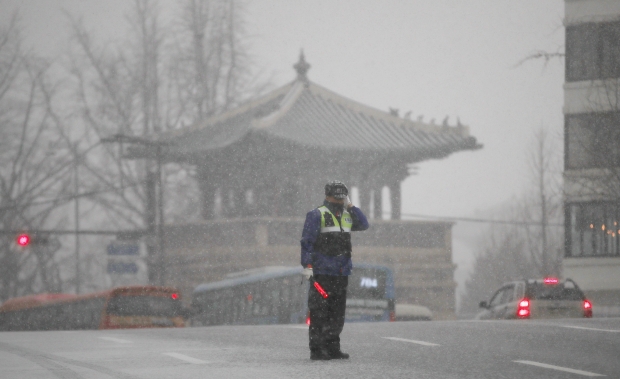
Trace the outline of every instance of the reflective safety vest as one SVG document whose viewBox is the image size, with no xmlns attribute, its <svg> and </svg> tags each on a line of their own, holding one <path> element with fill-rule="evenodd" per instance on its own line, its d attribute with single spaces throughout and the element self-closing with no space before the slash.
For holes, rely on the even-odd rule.
<svg viewBox="0 0 620 379">
<path fill-rule="evenodd" d="M 318 207 L 321 217 L 321 225 L 320 232 L 314 245 L 314 250 L 328 256 L 339 256 L 344 255 L 351 257 L 352 246 L 351 245 L 351 229 L 353 225 L 353 221 L 351 215 L 348 211 L 344 210 L 342 214 L 340 222 L 334 214 L 325 206 Z"/>
</svg>

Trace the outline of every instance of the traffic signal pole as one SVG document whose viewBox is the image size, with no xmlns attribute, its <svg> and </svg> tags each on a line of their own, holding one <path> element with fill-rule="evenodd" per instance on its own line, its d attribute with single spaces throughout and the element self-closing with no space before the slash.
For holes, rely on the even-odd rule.
<svg viewBox="0 0 620 379">
<path fill-rule="evenodd" d="M 75 258 L 76 262 L 75 273 L 75 282 L 76 294 L 80 293 L 81 276 L 80 269 L 80 237 L 79 232 L 80 228 L 79 217 L 79 198 L 77 195 L 79 192 L 78 168 L 77 153 L 74 159 L 74 186 L 75 202 L 74 211 L 75 241 Z"/>
<path fill-rule="evenodd" d="M 165 224 L 164 215 L 164 206 L 162 172 L 163 160 L 162 147 L 167 143 L 159 141 L 146 139 L 140 137 L 117 134 L 111 137 L 101 139 L 101 143 L 127 143 L 141 145 L 154 150 L 156 163 L 157 202 L 156 213 L 157 227 L 156 225 L 157 255 L 154 260 L 149 259 L 149 269 L 155 269 L 157 275 L 154 276 L 158 284 L 163 286 L 166 282 L 165 251 L 164 228 Z"/>
<path fill-rule="evenodd" d="M 165 246 L 164 235 L 164 226 L 165 224 L 163 196 L 162 167 L 161 145 L 158 144 L 156 148 L 157 171 L 158 193 L 158 227 L 157 231 L 158 239 L 159 281 L 159 285 L 164 286 L 166 282 Z"/>
</svg>

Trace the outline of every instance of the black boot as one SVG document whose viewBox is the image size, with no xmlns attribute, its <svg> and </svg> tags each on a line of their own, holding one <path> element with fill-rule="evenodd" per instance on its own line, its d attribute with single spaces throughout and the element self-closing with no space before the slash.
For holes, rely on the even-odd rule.
<svg viewBox="0 0 620 379">
<path fill-rule="evenodd" d="M 311 350 L 310 360 L 328 360 L 332 359 L 329 353 L 323 350 Z"/>
<path fill-rule="evenodd" d="M 341 351 L 336 351 L 329 354 L 330 359 L 349 359 L 349 354 L 345 353 Z"/>
</svg>

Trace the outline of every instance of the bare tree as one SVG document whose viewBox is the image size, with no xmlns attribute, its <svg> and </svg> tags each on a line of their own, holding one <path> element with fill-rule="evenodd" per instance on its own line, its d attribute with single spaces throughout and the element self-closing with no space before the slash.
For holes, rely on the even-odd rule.
<svg viewBox="0 0 620 379">
<path fill-rule="evenodd" d="M 171 76 L 178 91 L 179 101 L 182 106 L 181 111 L 184 121 L 194 122 L 203 120 L 228 109 L 242 101 L 247 94 L 251 84 L 250 71 L 251 62 L 247 50 L 247 40 L 245 36 L 243 6 L 240 1 L 212 0 L 186 0 L 182 6 L 180 17 L 174 25 L 175 45 L 176 51 L 171 62 Z"/>
<path fill-rule="evenodd" d="M 551 138 L 544 129 L 540 129 L 535 135 L 529 160 L 532 184 L 531 191 L 503 206 L 498 213 L 504 218 L 509 217 L 514 223 L 491 225 L 479 239 L 479 249 L 470 278 L 466 281 L 461 303 L 461 313 L 475 313 L 478 302 L 489 297 L 502 283 L 513 280 L 541 277 L 560 274 L 563 248 L 563 225 L 561 169 L 561 155 L 557 153 L 557 141 Z"/>
<path fill-rule="evenodd" d="M 7 28 L 0 30 L 0 204 L 0 228 L 3 232 L 0 236 L 0 301 L 15 296 L 42 291 L 61 291 L 63 284 L 60 268 L 55 258 L 60 247 L 59 241 L 51 236 L 35 234 L 31 246 L 25 249 L 18 248 L 15 243 L 15 236 L 11 231 L 33 231 L 54 227 L 63 221 L 57 210 L 69 200 L 70 168 L 71 157 L 63 146 L 50 118 L 46 95 L 54 96 L 54 87 L 49 78 L 49 64 L 41 59 L 23 52 L 18 15 L 14 14 Z"/>
<path fill-rule="evenodd" d="M 249 60 L 245 51 L 242 8 L 237 1 L 210 1 L 186 0 L 179 5 L 179 15 L 172 26 L 163 23 L 158 1 L 134 0 L 128 18 L 131 27 L 127 39 L 107 44 L 98 43 L 80 21 L 70 17 L 75 44 L 72 52 L 70 71 L 74 80 L 74 97 L 78 105 L 74 111 L 83 125 L 80 136 L 75 133 L 76 125 L 64 126 L 66 141 L 74 147 L 74 154 L 78 155 L 87 150 L 93 150 L 81 162 L 80 186 L 83 191 L 95 193 L 90 199 L 101 209 L 100 223 L 113 224 L 117 227 L 154 230 L 156 220 L 154 184 L 157 180 L 157 164 L 152 160 L 133 161 L 125 159 L 126 146 L 108 145 L 94 148 L 102 138 L 115 134 L 120 134 L 144 138 L 155 133 L 179 128 L 186 124 L 197 122 L 228 109 L 240 102 L 250 85 Z M 198 198 L 193 169 L 168 163 L 163 171 L 166 209 L 170 218 L 177 220 L 190 220 L 199 217 L 196 204 Z"/>
<path fill-rule="evenodd" d="M 533 146 L 530 156 L 529 163 L 532 180 L 532 188 L 536 189 L 531 196 L 531 200 L 524 202 L 521 210 L 525 220 L 535 221 L 534 225 L 530 223 L 525 224 L 524 231 L 527 238 L 529 250 L 529 259 L 536 265 L 538 277 L 554 275 L 560 276 L 562 255 L 561 253 L 563 233 L 560 232 L 560 226 L 563 222 L 562 193 L 562 155 L 558 154 L 560 137 L 553 140 L 546 129 L 542 128 L 535 133 Z"/>
</svg>

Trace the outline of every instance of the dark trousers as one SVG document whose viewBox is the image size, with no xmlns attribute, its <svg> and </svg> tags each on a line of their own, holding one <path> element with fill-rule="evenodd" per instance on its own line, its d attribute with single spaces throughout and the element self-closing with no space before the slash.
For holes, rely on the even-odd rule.
<svg viewBox="0 0 620 379">
<path fill-rule="evenodd" d="M 308 304 L 310 315 L 309 340 L 309 347 L 312 352 L 324 352 L 331 353 L 340 351 L 340 334 L 343 330 L 346 304 L 346 297 L 348 281 L 348 276 L 314 275 L 314 280 L 319 283 L 328 294 L 328 298 L 324 299 L 319 293 L 311 282 L 309 291 Z"/>
</svg>

